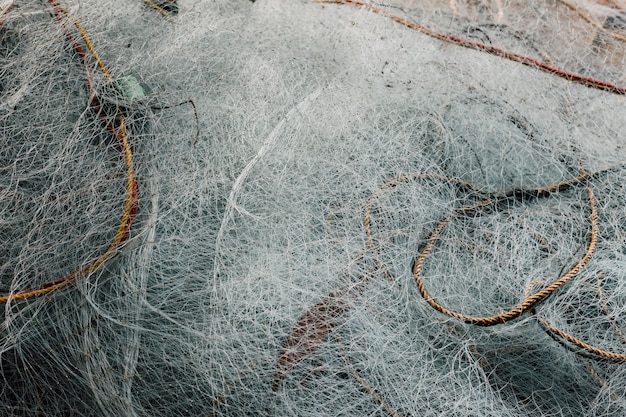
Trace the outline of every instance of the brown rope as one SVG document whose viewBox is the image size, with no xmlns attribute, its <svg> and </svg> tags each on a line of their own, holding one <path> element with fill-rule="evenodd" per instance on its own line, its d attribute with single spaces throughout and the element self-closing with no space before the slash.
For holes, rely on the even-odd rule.
<svg viewBox="0 0 626 417">
<path fill-rule="evenodd" d="M 391 14 L 382 8 L 373 5 L 359 0 L 316 0 L 321 3 L 326 3 L 347 4 L 368 9 L 375 13 L 388 17 L 398 23 L 436 39 L 463 47 L 480 51 L 519 63 L 526 66 L 532 67 L 572 82 L 579 83 L 588 87 L 606 91 L 620 95 L 626 95 L 626 87 L 613 84 L 607 81 L 601 80 L 575 73 L 570 72 L 547 64 L 536 59 L 513 51 L 510 51 L 457 36 L 440 32 L 414 22 L 399 16 Z"/>
<path fill-rule="evenodd" d="M 594 347 L 553 325 L 544 319 L 538 317 L 538 321 L 545 331 L 556 340 L 560 342 L 564 339 L 589 353 L 609 359 L 621 361 L 626 360 L 626 355 L 619 354 Z M 524 292 L 526 298 L 533 287 L 539 284 L 543 284 L 543 281 L 536 280 L 529 283 Z M 598 295 L 604 308 L 606 304 L 602 297 L 600 285 L 601 272 L 597 272 Z M 621 331 L 610 317 L 608 310 L 603 308 L 618 336 L 624 337 Z M 602 381 L 596 371 L 589 364 L 584 364 L 596 381 Z"/>
<path fill-rule="evenodd" d="M 383 184 L 371 195 L 366 204 L 364 213 L 363 220 L 368 248 L 375 258 L 379 269 L 388 281 L 393 282 L 393 278 L 384 265 L 384 263 L 381 259 L 373 234 L 372 229 L 371 211 L 375 203 L 383 192 L 400 184 L 412 180 L 436 180 L 453 184 L 462 189 L 471 191 L 482 197 L 487 197 L 488 194 L 477 188 L 472 184 L 456 178 L 436 174 L 419 173 L 395 177 Z"/>
<path fill-rule="evenodd" d="M 618 361 L 626 361 L 626 354 L 620 354 L 595 347 L 556 327 L 544 319 L 539 318 L 537 319 L 547 333 L 551 334 L 551 336 L 565 340 L 588 353 L 608 359 Z M 623 333 L 611 315 L 604 297 L 601 287 L 602 272 L 599 271 L 596 275 L 597 294 L 603 311 L 608 318 L 610 324 L 616 334 L 622 341 L 626 343 Z M 601 380 L 597 375 L 590 371 L 594 378 Z"/>
<path fill-rule="evenodd" d="M 591 354 L 608 359 L 618 361 L 626 361 L 626 354 L 621 354 L 609 351 L 595 347 L 579 339 L 556 327 L 544 319 L 539 318 L 538 321 L 546 330 Z"/>
<path fill-rule="evenodd" d="M 424 285 L 422 277 L 422 271 L 425 260 L 432 250 L 438 238 L 439 234 L 452 219 L 460 215 L 470 212 L 475 212 L 480 208 L 493 205 L 497 200 L 493 199 L 487 199 L 471 205 L 466 206 L 456 210 L 449 216 L 440 222 L 427 239 L 427 245 L 418 257 L 413 269 L 415 281 L 422 297 L 427 301 L 430 306 L 442 313 L 469 323 L 481 326 L 490 326 L 509 321 L 520 316 L 574 277 L 587 263 L 595 251 L 598 234 L 598 225 L 597 204 L 592 189 L 588 186 L 588 198 L 591 211 L 591 238 L 586 251 L 582 258 L 568 271 L 560 278 L 542 290 L 525 298 L 520 304 L 508 311 L 486 317 L 479 317 L 467 315 L 453 311 L 440 304 L 429 294 Z M 550 186 L 543 189 L 536 189 L 540 193 L 556 186 Z"/>
<path fill-rule="evenodd" d="M 377 269 L 382 271 L 388 280 L 393 281 L 391 274 L 386 269 L 382 260 L 373 234 L 371 212 L 375 203 L 384 191 L 411 180 L 433 180 L 451 183 L 458 187 L 472 192 L 483 199 L 457 209 L 440 221 L 428 237 L 426 245 L 417 258 L 413 268 L 414 279 L 421 295 L 430 306 L 441 313 L 468 323 L 480 326 L 490 326 L 507 322 L 534 308 L 538 303 L 553 293 L 579 273 L 593 256 L 597 245 L 599 230 L 598 222 L 597 203 L 592 189 L 587 181 L 614 170 L 615 167 L 590 174 L 584 171 L 579 176 L 543 187 L 518 187 L 496 193 L 488 194 L 469 183 L 455 178 L 434 174 L 414 174 L 395 177 L 381 185 L 371 196 L 366 205 L 363 221 L 368 248 L 373 254 L 378 265 Z M 428 292 L 424 284 L 422 274 L 425 261 L 432 250 L 445 226 L 456 217 L 473 213 L 496 206 L 500 201 L 511 200 L 522 201 L 549 196 L 587 182 L 587 193 L 590 210 L 591 228 L 587 249 L 581 258 L 565 273 L 557 280 L 534 294 L 530 294 L 530 290 L 540 281 L 534 281 L 525 289 L 522 302 L 508 311 L 485 317 L 479 317 L 463 314 L 449 309 L 436 301 Z M 556 337 L 565 340 L 591 354 L 613 360 L 626 361 L 626 354 L 620 354 L 595 347 L 554 326 L 540 317 L 538 322 L 550 333 Z M 598 296 L 603 300 L 600 288 Z M 615 330 L 615 323 L 611 322 Z M 619 327 L 617 333 L 621 335 Z"/>
<path fill-rule="evenodd" d="M 583 171 L 581 175 L 568 180 L 543 187 L 518 187 L 489 195 L 467 182 L 454 178 L 433 174 L 415 174 L 396 177 L 383 184 L 372 195 L 366 205 L 363 222 L 368 246 L 387 279 L 392 281 L 392 277 L 384 266 L 373 236 L 371 214 L 372 209 L 382 192 L 399 184 L 411 180 L 428 179 L 448 182 L 487 198 L 455 210 L 438 224 L 428 237 L 426 246 L 416 260 L 413 270 L 415 280 L 420 293 L 430 306 L 442 313 L 466 322 L 482 326 L 489 326 L 509 321 L 523 314 L 578 274 L 587 263 L 595 251 L 598 234 L 598 225 L 597 204 L 591 187 L 587 186 L 589 203 L 591 210 L 591 238 L 586 251 L 582 258 L 568 271 L 560 278 L 547 287 L 536 293 L 527 297 L 518 305 L 509 311 L 486 317 L 478 317 L 467 315 L 453 311 L 440 304 L 429 294 L 424 285 L 422 277 L 422 271 L 425 260 L 432 250 L 441 232 L 450 221 L 458 216 L 477 212 L 481 209 L 495 206 L 500 201 L 513 199 L 522 201 L 528 199 L 548 196 L 556 192 L 563 191 L 590 178 L 589 174 Z"/>
<path fill-rule="evenodd" d="M 394 177 L 383 184 L 371 195 L 366 204 L 363 219 L 368 250 L 374 255 L 376 264 L 366 276 L 359 279 L 361 284 L 367 282 L 370 275 L 379 270 L 389 281 L 394 282 L 392 275 L 386 268 L 381 258 L 372 228 L 372 211 L 376 202 L 384 191 L 412 180 L 423 180 L 438 181 L 451 184 L 481 200 L 457 209 L 438 223 L 427 239 L 427 244 L 418 257 L 413 268 L 414 277 L 421 295 L 431 307 L 444 314 L 475 325 L 489 326 L 507 322 L 516 318 L 528 311 L 532 311 L 535 306 L 577 275 L 588 262 L 594 253 L 597 245 L 599 230 L 598 221 L 597 204 L 593 191 L 587 182 L 624 166 L 617 166 L 590 174 L 584 171 L 579 176 L 543 187 L 518 187 L 494 193 L 488 193 L 463 180 L 436 174 L 420 173 Z M 534 294 L 530 294 L 532 289 L 544 281 L 534 280 L 523 291 L 524 300 L 509 311 L 486 317 L 476 317 L 452 311 L 437 302 L 427 291 L 423 282 L 422 273 L 424 262 L 438 240 L 441 232 L 449 222 L 458 216 L 476 213 L 483 209 L 495 208 L 498 203 L 505 201 L 525 201 L 548 196 L 582 184 L 587 184 L 587 195 L 590 208 L 591 228 L 590 239 L 586 251 L 573 267 L 551 284 Z M 330 295 L 308 310 L 300 319 L 288 337 L 280 353 L 272 389 L 277 391 L 284 377 L 299 363 L 319 347 L 329 334 L 333 332 L 335 319 L 351 307 L 345 298 L 344 289 Z M 552 335 L 565 340 L 592 354 L 605 358 L 622 361 L 626 360 L 626 355 L 608 351 L 592 346 L 557 328 L 542 318 L 537 320 Z M 399 415 L 382 400 L 350 364 L 348 358 L 346 364 L 350 367 L 354 377 L 369 395 L 389 414 L 393 416 Z M 357 295 L 363 290 L 360 286 Z"/>
</svg>

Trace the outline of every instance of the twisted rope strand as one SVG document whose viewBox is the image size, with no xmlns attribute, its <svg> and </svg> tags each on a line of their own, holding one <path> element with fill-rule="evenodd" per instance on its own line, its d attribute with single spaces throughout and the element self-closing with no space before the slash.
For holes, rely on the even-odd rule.
<svg viewBox="0 0 626 417">
<path fill-rule="evenodd" d="M 566 340 L 572 344 L 594 355 L 608 359 L 618 361 L 626 361 L 626 354 L 622 354 L 609 351 L 595 347 L 581 340 L 558 328 L 554 326 L 544 319 L 539 318 L 538 320 L 541 325 L 550 332 L 559 337 Z"/>
<path fill-rule="evenodd" d="M 596 249 L 598 234 L 598 225 L 597 204 L 591 187 L 587 185 L 588 199 L 591 211 L 591 237 L 586 252 L 582 257 L 567 273 L 547 287 L 523 300 L 520 304 L 508 311 L 486 317 L 479 317 L 467 315 L 453 311 L 438 303 L 426 290 L 422 277 L 422 271 L 424 263 L 438 239 L 438 235 L 451 220 L 460 215 L 476 211 L 480 208 L 494 205 L 499 199 L 487 199 L 471 205 L 466 206 L 456 210 L 450 215 L 443 219 L 435 228 L 428 238 L 426 247 L 418 257 L 413 268 L 414 279 L 421 295 L 431 307 L 443 314 L 456 318 L 465 322 L 481 326 L 491 326 L 509 321 L 520 316 L 576 276 L 591 258 Z M 546 191 L 560 189 L 564 183 L 571 185 L 571 180 L 543 188 L 531 189 L 542 195 Z"/>
<path fill-rule="evenodd" d="M 373 235 L 372 228 L 371 212 L 375 203 L 383 192 L 400 184 L 412 180 L 419 180 L 423 179 L 430 180 L 436 180 L 453 184 L 462 189 L 470 191 L 478 195 L 486 198 L 488 194 L 477 188 L 472 184 L 459 179 L 436 174 L 420 173 L 413 174 L 395 177 L 383 184 L 371 195 L 366 204 L 363 219 L 363 223 L 365 230 L 366 238 L 369 251 L 373 254 L 378 265 L 377 269 L 380 270 L 388 281 L 393 282 L 393 278 L 386 268 L 381 258 Z"/>
<path fill-rule="evenodd" d="M 536 68 L 564 79 L 584 85 L 588 87 L 605 91 L 620 95 L 626 95 L 626 87 L 619 86 L 606 81 L 601 80 L 566 71 L 542 62 L 534 58 L 522 54 L 463 38 L 458 36 L 442 33 L 413 22 L 399 16 L 390 13 L 379 7 L 357 0 L 316 0 L 321 3 L 325 3 L 348 4 L 368 9 L 378 14 L 388 17 L 397 22 L 403 25 L 439 40 L 467 48 L 481 51 L 532 67 Z"/>
<path fill-rule="evenodd" d="M 473 192 L 484 199 L 457 209 L 438 223 L 427 239 L 427 244 L 417 258 L 413 267 L 414 279 L 421 295 L 431 307 L 443 314 L 478 326 L 490 326 L 510 321 L 531 310 L 541 301 L 553 293 L 579 273 L 593 256 L 597 245 L 599 231 L 597 207 L 597 202 L 589 181 L 616 170 L 619 166 L 589 174 L 585 171 L 576 177 L 543 187 L 518 187 L 494 193 L 487 194 L 471 184 L 458 179 L 434 174 L 414 174 L 395 177 L 381 185 L 370 197 L 366 205 L 363 221 L 368 248 L 373 254 L 378 264 L 377 269 L 383 271 L 388 280 L 393 280 L 380 257 L 379 251 L 373 234 L 371 212 L 375 203 L 384 191 L 410 180 L 428 179 L 448 182 Z M 530 288 L 525 289 L 522 302 L 508 311 L 486 317 L 478 317 L 467 315 L 451 310 L 437 302 L 428 292 L 424 284 L 422 274 L 425 261 L 439 239 L 439 235 L 446 225 L 456 217 L 478 212 L 482 209 L 493 207 L 501 201 L 511 200 L 520 201 L 545 197 L 581 184 L 587 184 L 587 194 L 590 210 L 591 229 L 589 242 L 584 254 L 572 268 L 551 284 L 534 294 L 529 295 Z M 626 360 L 626 355 L 608 351 L 592 346 L 561 330 L 540 318 L 545 329 L 557 336 L 592 354 L 609 359 L 622 361 Z"/>
<path fill-rule="evenodd" d="M 116 129 L 110 121 L 106 119 L 101 111 L 94 87 L 91 82 L 90 71 L 87 61 L 86 53 L 73 37 L 62 21 L 61 13 L 70 19 L 79 31 L 89 51 L 98 64 L 100 70 L 108 81 L 112 81 L 112 77 L 94 47 L 83 26 L 56 0 L 48 0 L 52 7 L 56 18 L 74 47 L 85 63 L 87 75 L 87 85 L 94 104 L 98 112 L 99 117 L 103 120 L 106 127 L 116 138 L 125 161 L 127 174 L 126 196 L 123 210 L 115 236 L 104 253 L 91 263 L 79 269 L 38 287 L 2 295 L 0 297 L 0 303 L 5 303 L 11 300 L 18 300 L 43 295 L 72 284 L 78 279 L 89 275 L 99 268 L 103 263 L 111 257 L 128 237 L 130 229 L 136 215 L 138 203 L 138 187 L 133 164 L 133 155 L 126 131 L 122 111 L 118 112 L 119 129 Z"/>
</svg>

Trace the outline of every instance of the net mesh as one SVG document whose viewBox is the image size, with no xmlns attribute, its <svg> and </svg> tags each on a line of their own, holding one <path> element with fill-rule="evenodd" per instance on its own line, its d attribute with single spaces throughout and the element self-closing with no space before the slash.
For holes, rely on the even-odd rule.
<svg viewBox="0 0 626 417">
<path fill-rule="evenodd" d="M 288 2 L 275 0 L 36 2 L 6 0 L 0 2 L 0 286 L 3 314 L 0 332 L 0 411 L 13 416 L 354 416 L 604 416 L 625 414 L 625 197 L 623 133 L 625 72 L 626 4 L 618 0 L 436 1 L 391 0 L 383 4 L 353 0 Z"/>
</svg>

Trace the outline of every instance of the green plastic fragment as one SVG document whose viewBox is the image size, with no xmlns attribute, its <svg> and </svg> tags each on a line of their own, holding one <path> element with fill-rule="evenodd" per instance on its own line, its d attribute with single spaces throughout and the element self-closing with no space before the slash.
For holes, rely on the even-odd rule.
<svg viewBox="0 0 626 417">
<path fill-rule="evenodd" d="M 133 76 L 127 76 L 115 80 L 112 82 L 114 87 L 119 94 L 125 99 L 131 100 L 140 99 L 145 97 L 145 93 L 143 88 L 136 78 Z"/>
</svg>

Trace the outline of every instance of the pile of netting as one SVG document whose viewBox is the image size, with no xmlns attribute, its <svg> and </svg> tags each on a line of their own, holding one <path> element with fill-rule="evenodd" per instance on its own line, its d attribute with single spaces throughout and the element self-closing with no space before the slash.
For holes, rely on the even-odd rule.
<svg viewBox="0 0 626 417">
<path fill-rule="evenodd" d="M 609 416 L 626 414 L 626 140 L 623 127 L 626 116 L 626 4 L 619 0 L 391 0 L 383 4 L 353 0 L 69 1 L 0 0 L 0 300 L 3 310 L 0 332 L 0 414 L 10 416 Z"/>
</svg>

